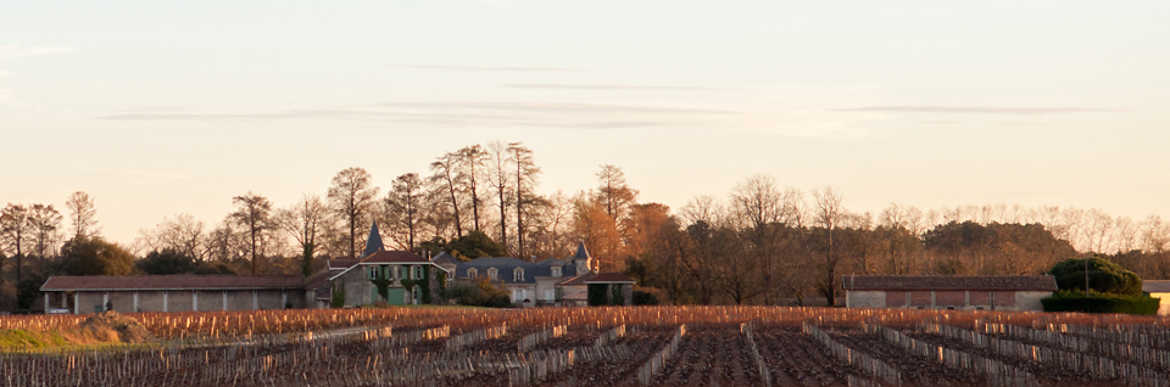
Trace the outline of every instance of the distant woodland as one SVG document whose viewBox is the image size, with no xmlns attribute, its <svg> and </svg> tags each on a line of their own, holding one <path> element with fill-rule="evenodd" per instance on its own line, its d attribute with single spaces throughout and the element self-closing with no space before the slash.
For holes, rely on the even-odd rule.
<svg viewBox="0 0 1170 387">
<path fill-rule="evenodd" d="M 8 203 L 0 213 L 0 311 L 27 308 L 48 275 L 208 273 L 267 274 L 305 274 L 321 269 L 328 257 L 353 257 L 361 252 L 371 223 L 377 221 L 387 248 L 409 250 L 425 256 L 448 250 L 465 259 L 485 255 L 506 255 L 535 260 L 566 257 L 580 240 L 585 243 L 603 271 L 624 271 L 637 278 L 641 287 L 668 303 L 731 304 L 833 304 L 840 301 L 840 278 L 847 274 L 1039 274 L 1066 258 L 1095 255 L 1115 262 L 1148 279 L 1170 278 L 1170 225 L 1156 215 L 1140 220 L 1113 217 L 1098 210 L 1051 207 L 1027 208 L 1014 205 L 968 206 L 926 210 L 894 203 L 877 213 L 850 211 L 847 196 L 828 187 L 805 191 L 780 185 L 772 175 L 748 176 L 725 196 L 698 196 L 677 210 L 640 196 L 616 165 L 600 165 L 593 190 L 573 193 L 540 191 L 542 173 L 535 152 L 519 142 L 468 146 L 437 156 L 426 171 L 406 171 L 397 177 L 375 177 L 359 166 L 338 171 L 321 193 L 308 193 L 294 203 L 273 204 L 262 192 L 245 192 L 221 200 L 233 202 L 234 210 L 218 220 L 205 221 L 181 212 L 144 227 L 134 242 L 123 245 L 102 239 L 95 200 L 83 191 L 72 194 L 61 208 L 49 203 Z"/>
</svg>

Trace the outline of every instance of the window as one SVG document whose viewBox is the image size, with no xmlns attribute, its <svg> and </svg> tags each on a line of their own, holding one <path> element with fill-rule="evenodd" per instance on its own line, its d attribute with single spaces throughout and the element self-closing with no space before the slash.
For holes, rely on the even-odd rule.
<svg viewBox="0 0 1170 387">
<path fill-rule="evenodd" d="M 469 268 L 466 273 L 467 277 L 472 279 L 476 278 L 478 274 L 477 269 L 473 268 Z"/>
<path fill-rule="evenodd" d="M 398 275 L 399 273 L 399 279 L 408 279 L 408 274 L 407 267 L 403 266 L 399 266 Z"/>
<path fill-rule="evenodd" d="M 376 280 L 377 274 L 377 267 L 372 266 L 368 268 L 368 275 L 370 280 Z"/>
<path fill-rule="evenodd" d="M 554 301 L 555 299 L 555 291 L 551 289 L 547 290 L 545 290 L 545 295 L 544 299 L 550 301 Z"/>
<path fill-rule="evenodd" d="M 412 278 L 417 280 L 421 280 L 424 279 L 424 268 L 421 266 L 413 266 L 412 268 L 413 274 Z"/>
<path fill-rule="evenodd" d="M 513 282 L 522 282 L 524 281 L 525 273 L 523 268 L 514 268 L 513 275 Z"/>
<path fill-rule="evenodd" d="M 381 269 L 383 277 L 387 278 L 388 279 L 392 278 L 392 267 L 388 265 L 382 265 Z"/>
<path fill-rule="evenodd" d="M 492 267 L 487 269 L 487 273 L 488 279 L 494 281 L 498 279 L 498 271 L 496 268 Z"/>
<path fill-rule="evenodd" d="M 553 266 L 550 268 L 551 272 L 551 276 L 554 277 L 561 277 L 562 275 L 560 266 Z"/>
</svg>

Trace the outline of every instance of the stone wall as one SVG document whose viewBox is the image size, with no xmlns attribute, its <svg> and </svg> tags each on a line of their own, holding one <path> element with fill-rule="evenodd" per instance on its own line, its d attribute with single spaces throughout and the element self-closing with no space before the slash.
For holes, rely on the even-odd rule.
<svg viewBox="0 0 1170 387">
<path fill-rule="evenodd" d="M 875 290 L 869 290 L 865 291 L 846 291 L 846 303 L 847 307 L 866 308 L 883 308 L 887 307 L 887 296 L 885 291 Z M 900 294 L 904 302 L 904 296 L 902 292 L 894 292 Z"/>
<path fill-rule="evenodd" d="M 1032 311 L 1043 311 L 1043 307 L 1041 300 L 1052 295 L 1052 291 L 1015 291 L 1013 310 Z"/>
</svg>

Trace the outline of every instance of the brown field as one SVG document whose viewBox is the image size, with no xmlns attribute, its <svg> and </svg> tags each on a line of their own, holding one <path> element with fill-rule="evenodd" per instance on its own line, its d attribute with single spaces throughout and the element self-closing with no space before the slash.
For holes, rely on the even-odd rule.
<svg viewBox="0 0 1170 387">
<path fill-rule="evenodd" d="M 1152 317 L 974 311 L 878 310 L 825 308 L 684 306 L 680 307 L 567 308 L 504 310 L 461 308 L 407 308 L 127 314 L 153 336 L 150 342 L 132 346 L 0 353 L 0 384 L 14 386 L 43 385 L 111 386 L 330 385 L 492 385 L 525 384 L 549 386 L 603 385 L 790 385 L 813 386 L 882 385 L 974 386 L 979 385 L 1168 385 L 1170 376 L 1170 321 Z M 88 316 L 0 316 L 0 330 L 75 332 Z"/>
</svg>

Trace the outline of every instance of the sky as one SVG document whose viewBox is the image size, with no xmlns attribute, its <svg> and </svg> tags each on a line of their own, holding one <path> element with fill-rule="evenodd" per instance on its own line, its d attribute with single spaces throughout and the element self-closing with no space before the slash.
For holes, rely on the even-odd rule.
<svg viewBox="0 0 1170 387">
<path fill-rule="evenodd" d="M 70 192 L 83 190 L 95 198 L 103 235 L 125 244 L 166 218 L 185 212 L 212 224 L 231 211 L 231 197 L 253 190 L 284 207 L 307 193 L 324 194 L 332 175 L 349 166 L 364 167 L 382 188 L 401 173 L 424 172 L 433 157 L 469 144 L 520 140 L 532 148 L 542 173 L 539 191 L 572 193 L 595 186 L 598 166 L 609 163 L 622 168 L 641 199 L 679 207 L 698 194 L 722 197 L 751 175 L 769 174 L 781 185 L 807 190 L 832 185 L 853 211 L 878 211 L 893 202 L 926 208 L 993 203 L 1097 208 L 1118 216 L 1170 215 L 1166 150 L 1170 143 L 1170 1 L 1027 1 L 940 2 L 636 1 L 129 1 L 77 2 L 4 0 L 0 10 L 0 203 L 51 203 L 61 208 Z"/>
</svg>

